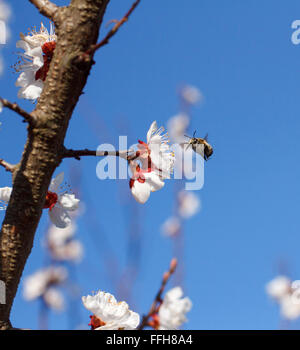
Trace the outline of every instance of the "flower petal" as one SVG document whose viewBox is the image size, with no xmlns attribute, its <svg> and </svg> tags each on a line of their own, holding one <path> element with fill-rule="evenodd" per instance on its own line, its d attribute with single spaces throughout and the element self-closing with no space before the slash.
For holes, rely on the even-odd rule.
<svg viewBox="0 0 300 350">
<path fill-rule="evenodd" d="M 64 172 L 59 173 L 55 178 L 52 179 L 52 180 L 49 187 L 49 190 L 53 192 L 58 192 L 58 189 L 62 182 L 64 178 Z"/>
<path fill-rule="evenodd" d="M 62 208 L 68 211 L 73 211 L 77 209 L 80 201 L 79 199 L 76 199 L 74 194 L 70 194 L 66 193 L 61 196 L 60 196 L 58 201 Z"/>
<path fill-rule="evenodd" d="M 143 174 L 146 180 L 146 181 L 150 186 L 150 190 L 153 192 L 159 190 L 163 187 L 164 187 L 164 183 L 161 179 L 156 173 L 152 171 L 153 172 L 145 173 Z"/>
<path fill-rule="evenodd" d="M 152 134 L 157 130 L 157 124 L 155 120 L 151 125 L 147 133 L 147 141 L 148 145 L 151 139 Z"/>
<path fill-rule="evenodd" d="M 11 187 L 2 187 L 4 188 L 0 188 L 0 200 L 4 202 L 8 203 L 11 195 L 12 189 Z"/>
<path fill-rule="evenodd" d="M 53 224 L 59 228 L 64 228 L 68 226 L 71 222 L 71 219 L 67 211 L 62 208 L 56 206 L 49 210 L 49 215 L 51 220 Z"/>
<path fill-rule="evenodd" d="M 150 185 L 147 182 L 141 183 L 140 182 L 136 180 L 136 182 L 135 180 L 131 189 L 132 194 L 138 203 L 144 204 L 148 199 L 150 195 L 151 191 Z"/>
</svg>

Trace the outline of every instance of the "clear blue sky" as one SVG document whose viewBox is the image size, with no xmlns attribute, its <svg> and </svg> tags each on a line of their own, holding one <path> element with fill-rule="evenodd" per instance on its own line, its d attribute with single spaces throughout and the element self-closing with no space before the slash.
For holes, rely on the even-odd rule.
<svg viewBox="0 0 300 350">
<path fill-rule="evenodd" d="M 178 0 L 151 1 L 143 0 L 138 9 L 111 42 L 96 55 L 96 63 L 73 117 L 66 139 L 66 146 L 76 148 L 95 148 L 101 143 L 117 143 L 119 134 L 128 134 L 130 144 L 143 137 L 154 119 L 163 125 L 178 109 L 176 91 L 181 82 L 199 86 L 205 97 L 205 103 L 201 107 L 193 109 L 193 127 L 201 134 L 209 133 L 215 152 L 211 160 L 206 164 L 204 188 L 198 193 L 202 201 L 202 211 L 186 223 L 184 241 L 184 290 L 194 303 L 185 329 L 275 329 L 279 327 L 279 315 L 277 307 L 265 296 L 264 285 L 280 271 L 283 264 L 292 278 L 300 279 L 300 222 L 299 209 L 300 187 L 299 143 L 300 135 L 300 47 L 291 43 L 291 23 L 300 17 L 299 1 L 261 0 L 191 0 L 183 2 Z M 120 199 L 128 190 L 126 181 L 98 180 L 95 173 L 97 161 L 91 157 L 80 160 L 67 160 L 59 167 L 66 172 L 68 182 L 74 187 L 74 174 L 81 171 L 82 193 L 90 219 L 81 218 L 79 235 L 85 246 L 85 257 L 74 273 L 84 295 L 98 289 L 115 293 L 115 288 L 108 277 L 111 273 L 101 257 L 112 247 L 120 259 L 121 266 L 125 266 L 127 259 L 128 223 L 134 227 L 141 225 L 141 252 L 139 271 L 133 290 L 132 308 L 142 313 L 148 309 L 165 270 L 172 256 L 172 242 L 160 234 L 160 226 L 172 212 L 174 188 L 171 184 L 153 195 L 144 207 L 121 205 Z M 17 100 L 17 89 L 14 85 L 17 76 L 10 67 L 16 62 L 15 43 L 19 34 L 44 20 L 28 1 L 12 0 L 13 17 L 10 23 L 12 34 L 11 41 L 2 50 L 7 66 L 5 73 L 1 78 L 0 95 L 11 100 Z M 19 160 L 26 136 L 25 125 L 19 121 L 19 117 L 5 110 L 1 115 L 0 156 L 13 163 Z M 16 327 L 37 328 L 38 303 L 25 303 L 19 290 L 12 312 L 12 322 Z M 43 266 L 45 259 L 41 244 L 48 220 L 45 212 L 36 235 L 34 247 L 24 271 L 24 277 Z M 111 0 L 104 22 L 121 17 L 131 5 L 132 0 Z M 59 315 L 51 313 L 50 329 L 63 329 L 75 326 L 70 313 Z M 88 313 L 78 302 L 76 308 L 78 323 L 88 323 Z M 0 186 L 10 185 L 10 175 L 1 170 L 0 175 Z M 99 221 L 99 229 L 91 229 L 90 220 Z M 29 110 L 34 107 L 29 102 L 19 101 L 21 105 Z"/>
</svg>

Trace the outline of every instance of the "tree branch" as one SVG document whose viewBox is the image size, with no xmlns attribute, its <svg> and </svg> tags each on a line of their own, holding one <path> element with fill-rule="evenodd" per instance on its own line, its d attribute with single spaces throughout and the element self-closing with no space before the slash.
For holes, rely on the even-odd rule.
<svg viewBox="0 0 300 350">
<path fill-rule="evenodd" d="M 177 266 L 177 259 L 173 258 L 175 259 L 172 259 L 170 264 L 169 271 L 168 271 L 164 273 L 162 282 L 159 291 L 158 291 L 149 311 L 147 315 L 143 316 L 142 321 L 139 327 L 138 326 L 138 330 L 143 330 L 148 324 L 149 320 L 153 315 L 157 313 L 160 305 L 161 305 L 162 301 L 162 295 L 164 291 L 166 285 L 171 276 L 175 271 Z"/>
<path fill-rule="evenodd" d="M 78 60 L 79 62 L 85 60 L 85 59 L 89 60 L 89 57 L 97 50 L 109 43 L 110 38 L 114 36 L 125 22 L 127 22 L 130 16 L 135 9 L 137 7 L 141 0 L 136 0 L 128 11 L 121 20 L 117 21 L 113 28 L 109 31 L 107 35 L 97 44 L 91 46 L 85 53 L 80 56 Z"/>
<path fill-rule="evenodd" d="M 47 17 L 52 20 L 54 20 L 54 16 L 59 7 L 50 1 L 48 0 L 29 0 L 39 11 L 41 14 Z"/>
<path fill-rule="evenodd" d="M 127 160 L 130 159 L 130 161 L 134 151 L 133 150 L 115 151 L 98 151 L 85 149 L 83 150 L 79 150 L 65 149 L 63 153 L 62 154 L 62 158 L 74 158 L 80 161 L 80 157 L 85 156 L 97 156 L 101 157 L 106 156 L 118 156 Z"/>
<path fill-rule="evenodd" d="M 25 119 L 23 120 L 25 121 L 32 125 L 34 124 L 36 120 L 35 117 L 30 114 L 18 106 L 17 103 L 12 103 L 5 99 L 0 98 L 0 103 L 2 103 L 3 107 L 5 107 L 13 111 L 18 114 Z"/>
</svg>

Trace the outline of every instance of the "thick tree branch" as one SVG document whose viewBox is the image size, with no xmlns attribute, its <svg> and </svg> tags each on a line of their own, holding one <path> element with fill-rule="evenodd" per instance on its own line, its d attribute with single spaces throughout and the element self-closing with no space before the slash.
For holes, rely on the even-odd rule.
<svg viewBox="0 0 300 350">
<path fill-rule="evenodd" d="M 41 14 L 47 17 L 52 20 L 54 20 L 54 16 L 59 7 L 50 1 L 48 0 L 29 0 L 39 11 Z"/>
<path fill-rule="evenodd" d="M 27 139 L 22 158 L 15 172 L 12 192 L 0 233 L 0 278 L 6 285 L 6 305 L 0 304 L 0 329 L 11 328 L 9 318 L 12 305 L 26 261 L 32 248 L 35 232 L 41 216 L 48 188 L 55 169 L 60 163 L 66 133 L 71 116 L 85 85 L 92 66 L 92 62 L 88 62 L 80 68 L 74 65 L 74 57 L 78 57 L 78 53 L 87 51 L 97 40 L 102 19 L 109 0 L 72 0 L 70 5 L 66 7 L 60 7 L 55 16 L 59 25 L 56 29 L 57 40 L 55 49 L 43 90 L 35 109 L 31 114 L 37 120 L 33 125 L 29 125 Z M 42 10 L 48 15 L 52 15 L 54 7 L 50 5 Z M 34 1 L 36 5 L 41 6 L 50 2 Z"/>
<path fill-rule="evenodd" d="M 158 312 L 159 306 L 161 305 L 162 301 L 162 295 L 165 289 L 165 287 L 168 281 L 172 275 L 175 271 L 177 266 L 177 259 L 173 258 L 170 264 L 169 271 L 168 271 L 164 273 L 162 282 L 159 291 L 158 291 L 147 315 L 143 316 L 142 321 L 139 327 L 137 328 L 142 331 L 145 327 L 149 325 L 149 319 Z"/>
<path fill-rule="evenodd" d="M 24 118 L 24 122 L 25 121 L 32 125 L 35 123 L 36 118 L 21 108 L 15 103 L 12 103 L 5 99 L 0 98 L 0 103 L 2 103 L 3 107 L 5 107 L 11 110 L 20 115 L 20 116 Z"/>
</svg>

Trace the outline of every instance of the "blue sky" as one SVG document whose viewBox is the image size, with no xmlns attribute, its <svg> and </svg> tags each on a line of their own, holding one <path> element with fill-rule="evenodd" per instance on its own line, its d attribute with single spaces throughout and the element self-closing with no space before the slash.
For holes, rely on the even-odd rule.
<svg viewBox="0 0 300 350">
<path fill-rule="evenodd" d="M 194 301 L 185 329 L 277 329 L 280 324 L 278 308 L 265 296 L 264 284 L 277 275 L 284 265 L 292 279 L 300 279 L 299 257 L 300 235 L 299 228 L 300 166 L 297 161 L 299 155 L 300 121 L 299 115 L 300 47 L 291 44 L 292 22 L 300 17 L 299 1 L 293 0 L 285 2 L 278 0 L 191 0 L 184 2 L 177 0 L 151 1 L 143 0 L 135 13 L 108 45 L 96 54 L 96 63 L 72 119 L 66 138 L 66 146 L 74 148 L 95 148 L 102 143 L 117 144 L 119 134 L 128 134 L 130 144 L 144 138 L 151 122 L 156 119 L 162 125 L 178 111 L 178 88 L 183 82 L 199 87 L 206 99 L 202 105 L 193 109 L 192 127 L 200 134 L 208 133 L 215 152 L 205 168 L 205 186 L 198 194 L 202 202 L 202 211 L 186 222 L 184 237 L 184 261 L 184 291 Z M 85 256 L 83 262 L 72 269 L 81 288 L 81 296 L 98 289 L 116 293 L 115 287 L 108 277 L 111 273 L 102 258 L 112 246 L 122 268 L 126 267 L 129 226 L 141 227 L 140 262 L 131 300 L 135 310 L 143 313 L 148 309 L 159 286 L 162 274 L 166 269 L 172 256 L 173 243 L 160 234 L 160 225 L 172 214 L 174 184 L 170 183 L 163 190 L 153 194 L 145 206 L 129 205 L 125 195 L 129 191 L 126 180 L 98 180 L 95 171 L 98 160 L 86 157 L 80 161 L 66 160 L 57 171 L 64 170 L 71 186 L 76 186 L 75 175 L 80 174 L 82 196 L 86 204 L 86 218 L 80 217 L 78 236 L 85 244 Z M 7 66 L 0 85 L 0 95 L 13 101 L 17 100 L 17 89 L 14 85 L 17 76 L 10 67 L 16 62 L 15 43 L 20 33 L 44 20 L 29 2 L 12 0 L 13 16 L 10 23 L 11 39 L 2 51 Z M 13 164 L 20 159 L 26 135 L 25 125 L 12 113 L 5 111 L 1 115 L 0 156 Z M 37 302 L 27 303 L 22 299 L 20 287 L 12 312 L 12 321 L 15 326 L 36 329 L 39 306 Z M 46 230 L 48 219 L 45 212 L 38 229 L 33 249 L 24 272 L 24 277 L 42 267 L 45 261 L 45 253 L 40 244 Z M 51 313 L 49 323 L 50 329 L 64 329 L 76 326 L 71 313 L 60 314 Z M 131 0 L 112 1 L 108 8 L 104 22 L 121 17 L 131 5 Z M 88 313 L 78 301 L 76 305 L 76 323 L 88 324 Z M 0 170 L 1 187 L 11 184 L 10 174 Z M 18 101 L 22 107 L 30 110 L 34 107 L 30 102 Z M 63 5 L 67 1 L 56 1 Z"/>
</svg>

